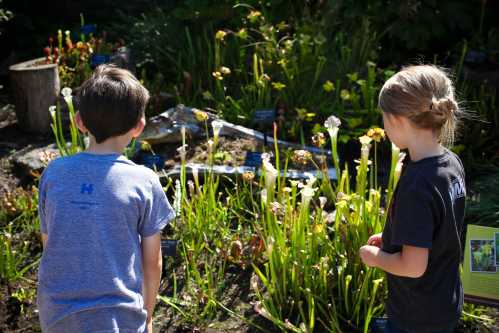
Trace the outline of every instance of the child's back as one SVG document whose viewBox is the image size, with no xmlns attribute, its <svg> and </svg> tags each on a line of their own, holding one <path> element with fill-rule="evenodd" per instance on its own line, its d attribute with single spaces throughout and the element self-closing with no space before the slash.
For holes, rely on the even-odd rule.
<svg viewBox="0 0 499 333">
<path fill-rule="evenodd" d="M 430 249 L 426 273 L 417 279 L 397 276 L 387 273 L 389 296 L 386 306 L 386 312 L 397 327 L 416 330 L 420 332 L 444 330 L 454 325 L 462 310 L 462 288 L 459 276 L 459 265 L 461 258 L 461 245 L 460 240 L 464 214 L 465 200 L 464 171 L 458 156 L 446 149 L 443 154 L 409 163 L 400 179 L 393 204 L 383 234 L 383 251 L 390 253 L 401 252 L 404 245 Z"/>
<path fill-rule="evenodd" d="M 39 210 L 41 231 L 44 248 L 39 270 L 38 306 L 43 332 L 143 332 L 147 328 L 151 331 L 153 310 L 161 274 L 160 231 L 174 216 L 158 177 L 153 171 L 130 161 L 120 154 L 132 138 L 139 135 L 144 125 L 144 110 L 149 94 L 129 72 L 108 65 L 97 69 L 91 78 L 84 83 L 80 92 L 80 112 L 76 114 L 75 121 L 82 132 L 89 132 L 90 144 L 86 152 L 54 160 L 43 173 L 39 188 Z"/>
<path fill-rule="evenodd" d="M 139 317 L 144 324 L 146 316 L 141 295 L 142 279 L 140 236 L 147 237 L 156 233 L 173 217 L 173 212 L 166 203 L 165 196 L 157 177 L 152 171 L 138 165 L 117 154 L 101 155 L 82 153 L 53 161 L 44 173 L 40 185 L 41 232 L 49 234 L 41 262 L 39 274 L 39 306 L 45 309 L 41 318 L 42 326 L 46 328 L 68 315 L 84 310 L 108 307 L 119 307 L 122 316 Z"/>
</svg>

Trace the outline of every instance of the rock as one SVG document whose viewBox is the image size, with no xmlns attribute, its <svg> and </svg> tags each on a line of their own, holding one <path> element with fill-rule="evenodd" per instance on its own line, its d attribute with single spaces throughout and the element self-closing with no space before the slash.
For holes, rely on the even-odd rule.
<svg viewBox="0 0 499 333">
<path fill-rule="evenodd" d="M 205 121 L 200 118 L 206 115 L 208 124 L 217 117 L 212 114 L 195 108 L 187 107 L 183 105 L 179 105 L 174 108 L 171 108 L 157 116 L 153 117 L 149 119 L 143 132 L 139 139 L 142 141 L 146 141 L 152 144 L 165 143 L 178 143 L 182 141 L 181 130 L 183 126 L 186 130 L 186 136 L 189 138 L 198 138 L 204 136 L 206 130 Z"/>
<path fill-rule="evenodd" d="M 16 172 L 21 174 L 23 176 L 27 176 L 32 177 L 38 173 L 41 173 L 51 160 L 60 156 L 56 144 L 51 144 L 44 147 L 35 148 L 29 147 L 13 157 L 12 162 L 15 168 Z"/>
<path fill-rule="evenodd" d="M 274 138 L 270 136 L 265 137 L 264 133 L 238 125 L 233 124 L 222 120 L 219 121 L 222 125 L 220 132 L 220 136 L 242 137 L 254 139 L 265 143 L 270 146 L 274 146 Z M 303 145 L 281 140 L 277 140 L 277 143 L 280 148 L 297 149 L 301 149 L 306 150 L 314 154 L 329 156 L 331 155 L 331 152 L 328 150 Z"/>
<path fill-rule="evenodd" d="M 0 109 L 0 129 L 4 123 L 5 122 L 13 122 L 16 118 L 14 105 L 10 104 L 9 104 L 2 106 Z"/>
<path fill-rule="evenodd" d="M 178 105 L 177 107 L 169 109 L 158 116 L 150 118 L 140 138 L 141 141 L 146 141 L 152 144 L 163 143 L 181 143 L 181 128 L 185 126 L 187 138 L 200 138 L 206 134 L 205 121 L 199 119 L 201 113 L 207 116 L 208 130 L 212 131 L 210 125 L 213 120 L 217 120 L 221 125 L 220 136 L 242 137 L 254 139 L 272 146 L 274 145 L 274 139 L 268 135 L 265 139 L 264 133 L 238 125 L 235 125 L 226 121 L 218 119 L 215 115 L 195 108 L 187 107 L 183 105 Z M 318 154 L 330 156 L 330 151 L 313 147 L 305 146 L 281 140 L 277 140 L 277 144 L 282 148 L 299 149 L 304 149 L 314 154 Z"/>
</svg>

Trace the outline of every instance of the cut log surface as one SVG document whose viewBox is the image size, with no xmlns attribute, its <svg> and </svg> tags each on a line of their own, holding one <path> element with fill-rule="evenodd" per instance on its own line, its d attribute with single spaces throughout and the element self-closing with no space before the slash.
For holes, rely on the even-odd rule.
<svg viewBox="0 0 499 333">
<path fill-rule="evenodd" d="M 17 119 L 21 128 L 26 131 L 40 133 L 48 133 L 50 129 L 50 123 L 49 106 L 56 104 L 60 89 L 60 82 L 58 72 L 57 64 L 49 64 L 37 65 L 37 63 L 43 63 L 44 58 L 39 58 L 14 65 L 9 68 L 12 91 L 14 95 Z"/>
</svg>

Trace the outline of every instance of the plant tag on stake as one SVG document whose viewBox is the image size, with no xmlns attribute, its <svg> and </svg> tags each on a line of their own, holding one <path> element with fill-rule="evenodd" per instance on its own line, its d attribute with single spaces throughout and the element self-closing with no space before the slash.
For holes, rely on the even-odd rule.
<svg viewBox="0 0 499 333">
<path fill-rule="evenodd" d="M 261 110 L 256 110 L 254 113 L 253 119 L 254 123 L 261 126 L 265 125 L 269 125 L 273 123 L 276 119 L 276 113 L 275 109 L 259 109 Z"/>
<path fill-rule="evenodd" d="M 176 240 L 161 240 L 161 248 L 163 256 L 174 257 L 176 257 L 177 253 L 177 247 L 178 241 Z"/>
<path fill-rule="evenodd" d="M 382 318 L 376 317 L 372 319 L 371 324 L 371 332 L 374 333 L 382 333 L 384 332 L 387 325 L 387 318 Z"/>
<path fill-rule="evenodd" d="M 91 65 L 92 67 L 96 67 L 102 64 L 109 63 L 110 61 L 110 57 L 109 55 L 97 54 L 93 54 L 91 57 Z"/>
<path fill-rule="evenodd" d="M 140 159 L 142 164 L 147 167 L 151 169 L 155 169 L 160 170 L 164 169 L 165 160 L 164 159 L 161 155 L 154 154 L 142 153 L 142 155 Z"/>
<path fill-rule="evenodd" d="M 246 156 L 244 164 L 246 166 L 257 167 L 257 168 L 261 167 L 262 163 L 261 152 L 257 152 L 249 151 L 246 154 Z"/>
<path fill-rule="evenodd" d="M 266 147 L 267 143 L 267 132 L 265 127 L 267 126 L 271 126 L 272 124 L 276 119 L 276 110 L 274 109 L 258 109 L 260 110 L 255 110 L 253 117 L 253 122 L 263 131 L 264 137 L 264 144 Z"/>
<path fill-rule="evenodd" d="M 94 33 L 95 33 L 97 28 L 95 24 L 87 24 L 82 26 L 81 26 L 80 30 L 82 34 L 88 35 Z"/>
</svg>

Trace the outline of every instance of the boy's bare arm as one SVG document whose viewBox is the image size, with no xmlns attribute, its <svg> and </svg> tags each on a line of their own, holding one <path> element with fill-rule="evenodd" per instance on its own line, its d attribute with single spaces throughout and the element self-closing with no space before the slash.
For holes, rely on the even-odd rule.
<svg viewBox="0 0 499 333">
<path fill-rule="evenodd" d="M 143 271 L 144 278 L 143 281 L 143 290 L 144 306 L 147 312 L 147 318 L 148 326 L 152 321 L 152 317 L 154 309 L 161 278 L 162 264 L 160 233 L 158 233 L 152 236 L 143 238 L 141 245 L 142 249 Z"/>
<path fill-rule="evenodd" d="M 425 272 L 427 268 L 429 251 L 427 248 L 423 248 L 405 245 L 403 247 L 401 252 L 391 254 L 383 251 L 379 248 L 374 246 L 367 245 L 360 248 L 360 255 L 363 262 L 370 267 L 377 267 L 391 274 L 399 276 L 415 278 L 421 277 Z"/>
</svg>

